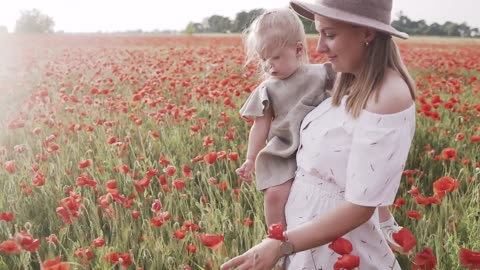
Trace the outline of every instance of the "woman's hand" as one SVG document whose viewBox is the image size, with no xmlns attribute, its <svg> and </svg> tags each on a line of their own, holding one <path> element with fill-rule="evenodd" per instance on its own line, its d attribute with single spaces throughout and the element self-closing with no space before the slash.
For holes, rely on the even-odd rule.
<svg viewBox="0 0 480 270">
<path fill-rule="evenodd" d="M 241 167 L 236 170 L 236 174 L 242 178 L 244 180 L 250 183 L 252 180 L 251 174 L 253 173 L 255 166 L 255 161 L 251 159 L 247 159 L 242 165 Z"/>
<path fill-rule="evenodd" d="M 281 241 L 269 238 L 266 238 L 259 244 L 255 246 L 243 254 L 236 257 L 223 264 L 220 269 L 223 270 L 235 269 L 238 270 L 271 270 L 282 256 L 280 252 L 280 247 Z"/>
</svg>

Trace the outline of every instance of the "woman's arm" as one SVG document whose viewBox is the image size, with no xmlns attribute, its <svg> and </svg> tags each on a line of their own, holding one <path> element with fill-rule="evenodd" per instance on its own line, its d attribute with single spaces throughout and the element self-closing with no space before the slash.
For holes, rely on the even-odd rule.
<svg viewBox="0 0 480 270">
<path fill-rule="evenodd" d="M 353 230 L 369 220 L 373 213 L 374 213 L 375 207 L 362 206 L 353 204 L 349 202 L 344 202 L 343 204 L 328 213 L 314 219 L 293 229 L 287 231 L 288 238 L 294 247 L 294 252 L 302 251 L 327 244 Z"/>
<path fill-rule="evenodd" d="M 316 218 L 313 220 L 295 228 L 287 231 L 288 241 L 293 244 L 294 252 L 298 252 L 324 245 L 349 232 L 366 222 L 374 213 L 375 207 L 371 207 L 356 205 L 345 201 L 343 204 L 326 214 Z M 280 258 L 284 256 L 280 250 L 281 241 L 268 238 L 255 246 L 243 254 L 232 259 L 221 266 L 221 270 L 227 270 L 237 266 L 237 269 L 271 269 Z"/>
</svg>

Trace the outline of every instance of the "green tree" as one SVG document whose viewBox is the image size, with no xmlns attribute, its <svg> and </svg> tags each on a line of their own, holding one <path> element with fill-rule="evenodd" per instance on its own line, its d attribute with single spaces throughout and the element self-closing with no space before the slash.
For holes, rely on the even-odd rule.
<svg viewBox="0 0 480 270">
<path fill-rule="evenodd" d="M 230 32 L 231 27 L 232 23 L 228 17 L 225 17 L 217 15 L 214 15 L 208 18 L 208 27 L 210 32 L 219 33 L 225 33 Z"/>
<path fill-rule="evenodd" d="M 446 21 L 442 26 L 443 32 L 446 33 L 447 36 L 459 36 L 458 27 L 458 25 L 449 21 Z"/>
<path fill-rule="evenodd" d="M 472 30 L 471 28 L 470 36 L 473 37 L 480 37 L 480 32 L 478 28 L 473 28 Z"/>
<path fill-rule="evenodd" d="M 430 35 L 441 36 L 445 35 L 445 32 L 443 30 L 441 25 L 437 23 L 434 23 L 430 25 L 425 33 L 426 35 Z"/>
<path fill-rule="evenodd" d="M 470 29 L 470 27 L 465 24 L 467 23 L 463 23 L 459 25 L 458 26 L 458 31 L 461 37 L 468 37 L 472 36 L 471 33 L 472 29 Z"/>
<path fill-rule="evenodd" d="M 247 24 L 248 20 L 248 13 L 244 11 L 240 11 L 242 12 L 237 13 L 234 22 L 233 20 L 231 31 L 235 33 L 242 32 L 245 28 Z"/>
<path fill-rule="evenodd" d="M 15 32 L 20 33 L 52 33 L 55 24 L 54 20 L 50 17 L 42 13 L 36 9 L 21 11 L 21 16 L 17 19 L 15 27 Z"/>
<path fill-rule="evenodd" d="M 193 35 L 195 32 L 194 24 L 193 22 L 189 22 L 189 23 L 183 32 L 184 33 L 189 35 Z"/>
<path fill-rule="evenodd" d="M 254 9 L 248 12 L 243 11 L 238 13 L 237 12 L 235 19 L 232 24 L 231 32 L 243 32 L 244 30 L 245 29 L 249 27 L 253 20 L 265 11 L 264 9 Z"/>
</svg>

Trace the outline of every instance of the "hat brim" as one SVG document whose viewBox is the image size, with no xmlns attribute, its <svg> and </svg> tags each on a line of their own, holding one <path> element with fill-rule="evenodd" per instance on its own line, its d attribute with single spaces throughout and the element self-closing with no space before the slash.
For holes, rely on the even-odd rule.
<svg viewBox="0 0 480 270">
<path fill-rule="evenodd" d="M 319 4 L 315 4 L 298 1 L 292 0 L 294 1 L 290 1 L 290 6 L 296 13 L 305 18 L 314 21 L 314 14 L 345 22 L 357 25 L 369 27 L 374 29 L 406 40 L 409 36 L 407 33 L 401 32 L 397 30 L 390 25 L 384 23 L 351 13 L 335 9 Z"/>
</svg>

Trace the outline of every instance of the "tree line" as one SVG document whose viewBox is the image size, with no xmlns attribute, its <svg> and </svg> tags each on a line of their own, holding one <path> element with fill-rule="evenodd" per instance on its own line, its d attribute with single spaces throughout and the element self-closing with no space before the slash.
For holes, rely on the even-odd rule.
<svg viewBox="0 0 480 270">
<path fill-rule="evenodd" d="M 401 31 L 413 35 L 447 36 L 458 37 L 480 37 L 480 32 L 478 28 L 472 28 L 465 23 L 460 24 L 449 21 L 442 24 L 434 23 L 428 24 L 423 20 L 414 21 L 409 18 L 401 12 L 397 14 L 398 18 L 392 22 L 392 26 Z M 235 19 L 231 20 L 230 18 L 219 15 L 213 15 L 204 19 L 202 22 L 190 22 L 183 31 L 183 33 L 191 34 L 200 33 L 240 33 L 249 26 L 252 21 L 264 11 L 263 9 L 255 9 L 248 11 L 242 11 L 236 14 Z M 20 17 L 17 19 L 14 32 L 19 33 L 53 33 L 55 24 L 54 19 L 36 9 L 30 10 L 22 11 Z M 306 33 L 317 33 L 314 26 L 314 23 L 301 17 Z M 150 33 L 139 30 L 126 31 L 120 33 L 135 34 L 149 34 L 176 33 L 173 31 L 162 31 L 156 30 Z M 8 31 L 6 27 L 0 25 L 0 33 L 7 33 Z"/>
<path fill-rule="evenodd" d="M 460 24 L 449 21 L 442 24 L 435 23 L 427 24 L 425 20 L 413 21 L 401 12 L 397 14 L 398 18 L 392 22 L 392 26 L 401 31 L 412 35 L 443 36 L 462 37 L 480 37 L 480 32 L 478 28 L 472 28 L 465 23 Z M 185 28 L 184 33 L 190 34 L 197 33 L 239 33 L 249 26 L 249 25 L 259 14 L 263 13 L 264 9 L 255 9 L 248 12 L 244 11 L 237 13 L 233 21 L 226 17 L 218 15 L 214 15 L 206 18 L 201 22 L 190 22 Z M 301 17 L 306 33 L 310 34 L 317 33 L 313 22 Z"/>
</svg>

